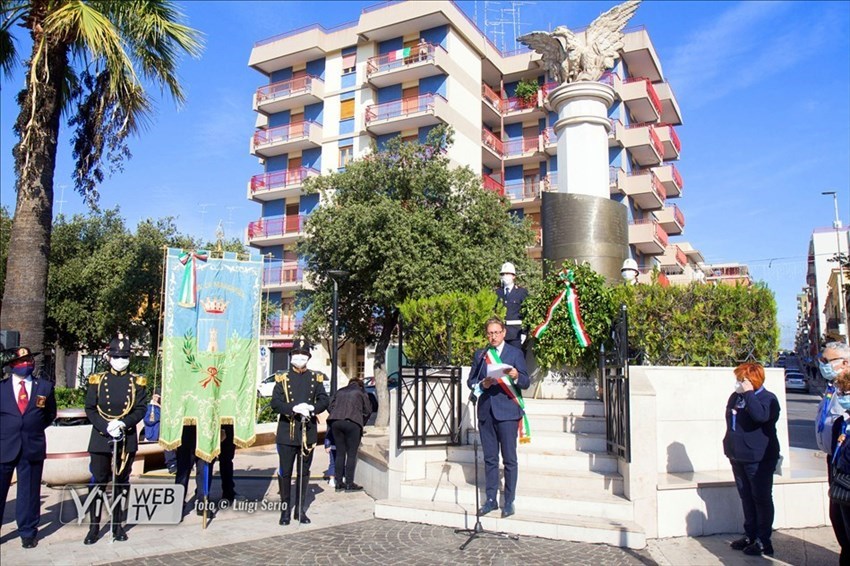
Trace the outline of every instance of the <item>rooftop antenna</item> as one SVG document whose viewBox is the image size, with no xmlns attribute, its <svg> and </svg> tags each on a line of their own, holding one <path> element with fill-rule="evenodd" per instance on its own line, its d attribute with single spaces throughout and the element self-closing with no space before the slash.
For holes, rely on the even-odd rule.
<svg viewBox="0 0 850 566">
<path fill-rule="evenodd" d="M 489 39 L 503 52 L 512 51 L 516 43 L 516 38 L 522 35 L 522 29 L 524 24 L 521 20 L 521 7 L 537 3 L 532 1 L 516 0 L 509 2 L 510 7 L 502 7 L 508 2 L 499 2 L 484 0 L 484 30 Z"/>
<path fill-rule="evenodd" d="M 200 209 L 199 213 L 200 213 L 202 217 L 201 230 L 201 234 L 203 234 L 205 229 L 205 216 L 207 213 L 207 208 L 213 205 L 215 203 L 200 203 L 197 205 Z"/>
<path fill-rule="evenodd" d="M 64 199 L 64 192 L 67 185 L 63 184 L 59 185 L 59 186 L 61 190 L 60 196 L 60 200 L 56 201 L 59 205 L 59 209 L 58 214 L 61 215 L 63 210 L 63 205 L 66 201 Z"/>
</svg>

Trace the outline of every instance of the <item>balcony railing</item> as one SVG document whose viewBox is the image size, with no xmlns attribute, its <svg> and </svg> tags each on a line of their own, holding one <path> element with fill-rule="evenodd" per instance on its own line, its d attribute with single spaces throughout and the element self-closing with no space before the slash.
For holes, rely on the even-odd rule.
<svg viewBox="0 0 850 566">
<path fill-rule="evenodd" d="M 635 225 L 646 224 L 652 224 L 654 231 L 654 237 L 666 248 L 669 243 L 669 238 L 667 233 L 661 225 L 654 219 L 638 219 L 640 220 L 635 220 L 631 223 Z"/>
<path fill-rule="evenodd" d="M 684 216 L 682 212 L 675 203 L 673 206 L 673 215 L 676 222 L 680 226 L 684 229 L 685 223 Z"/>
<path fill-rule="evenodd" d="M 426 93 L 415 97 L 411 97 L 367 107 L 365 115 L 366 124 L 376 121 L 391 119 L 421 112 L 433 111 L 436 99 L 446 100 L 442 95 L 430 93 Z"/>
<path fill-rule="evenodd" d="M 502 97 L 486 84 L 482 84 L 482 97 L 501 114 L 503 112 L 502 105 Z"/>
<path fill-rule="evenodd" d="M 494 179 L 489 175 L 483 173 L 482 178 L 482 182 L 484 190 L 489 190 L 495 192 L 500 195 L 505 195 L 505 187 L 498 181 Z"/>
<path fill-rule="evenodd" d="M 297 261 L 273 261 L 264 268 L 263 285 L 277 286 L 287 284 L 297 284 L 303 282 L 303 273 Z"/>
<path fill-rule="evenodd" d="M 651 82 L 647 79 L 643 77 L 633 77 L 625 80 L 624 83 L 632 83 L 641 81 L 645 83 L 646 90 L 648 97 L 658 116 L 662 115 L 662 107 L 660 99 Z"/>
<path fill-rule="evenodd" d="M 639 283 L 650 284 L 652 283 L 652 274 L 655 268 L 651 267 L 641 267 L 638 269 L 639 275 L 638 279 Z M 659 269 L 657 276 L 657 283 L 663 287 L 667 287 L 670 285 L 670 281 L 666 273 L 660 270 Z"/>
<path fill-rule="evenodd" d="M 539 137 L 524 137 L 522 138 L 512 139 L 504 142 L 504 153 L 505 157 L 518 156 L 524 155 L 524 154 L 538 151 L 540 141 Z"/>
<path fill-rule="evenodd" d="M 550 126 L 546 128 L 543 132 L 543 140 L 545 145 L 556 144 L 557 142 L 557 136 L 554 131 L 554 128 Z"/>
<path fill-rule="evenodd" d="M 679 246 L 675 246 L 675 257 L 674 255 L 676 261 L 680 266 L 685 267 L 688 263 L 686 254 L 683 252 Z"/>
<path fill-rule="evenodd" d="M 540 180 L 536 180 L 532 181 L 521 181 L 514 183 L 507 184 L 505 187 L 505 193 L 512 201 L 533 199 L 539 197 L 542 185 Z"/>
<path fill-rule="evenodd" d="M 513 97 L 502 100 L 502 114 L 535 108 L 541 105 L 542 99 L 542 93 L 539 89 L 537 93 L 534 97 L 528 99 L 524 99 L 517 97 Z"/>
<path fill-rule="evenodd" d="M 654 130 L 654 125 L 647 123 L 638 123 L 634 124 L 627 125 L 627 129 L 643 128 L 647 129 L 650 140 L 650 142 L 658 156 L 663 157 L 665 152 L 664 151 L 663 143 Z"/>
<path fill-rule="evenodd" d="M 618 166 L 609 166 L 609 188 L 618 188 L 617 186 L 619 179 L 619 174 L 622 170 L 622 168 Z"/>
<path fill-rule="evenodd" d="M 673 178 L 675 183 L 679 188 L 680 192 L 683 188 L 683 180 L 680 173 L 674 164 L 670 163 L 672 170 L 671 168 Z"/>
<path fill-rule="evenodd" d="M 393 51 L 392 52 L 370 58 L 367 62 L 367 77 L 376 73 L 388 71 L 401 68 L 412 64 L 424 62 L 434 62 L 437 48 L 445 52 L 443 47 L 439 45 L 428 43 L 421 43 L 414 46 Z"/>
<path fill-rule="evenodd" d="M 668 128 L 670 139 L 672 144 L 676 150 L 677 153 L 680 153 L 681 149 L 681 143 L 679 138 L 676 132 L 674 127 L 668 124 L 660 124 L 656 127 L 663 128 Z"/>
<path fill-rule="evenodd" d="M 648 169 L 635 169 L 630 174 L 630 176 L 646 175 L 650 175 L 650 184 L 653 192 L 661 202 L 665 202 L 667 198 L 667 192 L 663 184 L 652 170 Z M 609 171 L 612 169 L 610 166 Z"/>
<path fill-rule="evenodd" d="M 277 143 L 287 142 L 309 136 L 311 127 L 315 125 L 321 128 L 321 125 L 312 121 L 303 121 L 271 128 L 258 130 L 254 133 L 253 142 L 254 147 Z"/>
<path fill-rule="evenodd" d="M 256 193 L 282 189 L 303 185 L 306 178 L 321 174 L 318 170 L 306 167 L 299 168 L 255 175 L 251 178 L 250 189 L 252 194 Z"/>
<path fill-rule="evenodd" d="M 302 321 L 294 318 L 285 317 L 279 320 L 270 320 L 263 328 L 261 334 L 267 336 L 292 335 L 300 329 Z"/>
<path fill-rule="evenodd" d="M 273 237 L 300 233 L 303 228 L 304 215 L 280 215 L 282 216 L 266 217 L 249 223 L 248 228 L 248 239 Z"/>
<path fill-rule="evenodd" d="M 263 86 L 257 89 L 256 94 L 257 102 L 259 103 L 304 92 L 308 92 L 312 89 L 313 81 L 322 81 L 319 77 L 308 75 L 278 82 Z"/>
<path fill-rule="evenodd" d="M 486 129 L 482 129 L 482 143 L 500 156 L 504 156 L 505 151 L 504 144 L 496 135 L 485 128 Z"/>
</svg>

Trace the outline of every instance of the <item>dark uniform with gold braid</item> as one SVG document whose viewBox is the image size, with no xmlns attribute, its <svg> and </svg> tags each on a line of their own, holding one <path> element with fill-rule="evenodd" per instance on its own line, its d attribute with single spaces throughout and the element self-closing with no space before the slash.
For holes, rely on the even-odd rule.
<svg viewBox="0 0 850 566">
<path fill-rule="evenodd" d="M 116 498 L 129 492 L 129 478 L 133 461 L 138 448 L 138 435 L 135 427 L 144 417 L 148 400 L 145 377 L 133 374 L 125 370 L 117 371 L 111 367 L 108 372 L 97 374 L 92 374 L 89 378 L 85 407 L 87 417 L 93 425 L 88 448 L 91 457 L 90 470 L 92 474 L 90 492 L 96 484 L 102 486 L 112 480 L 114 475 Z M 97 542 L 102 505 L 92 504 L 90 508 L 90 529 L 84 541 L 88 545 Z M 126 519 L 126 506 L 117 506 L 113 513 L 113 539 L 119 541 L 128 540 L 121 524 Z M 129 358 L 130 354 L 129 339 L 117 338 L 111 341 L 109 351 L 111 360 Z M 114 471 L 111 437 L 109 428 L 112 421 L 120 421 L 123 425 L 123 438 L 113 444 L 117 455 L 117 465 Z"/>
<path fill-rule="evenodd" d="M 280 466 L 278 471 L 281 500 L 284 504 L 280 519 L 280 525 L 289 525 L 292 507 L 291 500 L 292 474 L 294 463 L 299 460 L 298 472 L 304 476 L 299 479 L 301 489 L 296 494 L 294 505 L 296 509 L 295 518 L 302 523 L 310 523 L 306 515 L 306 496 L 308 489 L 313 450 L 317 442 L 318 435 L 316 414 L 326 411 L 330 402 L 323 383 L 327 378 L 323 373 L 290 365 L 289 371 L 277 373 L 271 401 L 271 408 L 280 415 L 276 438 Z M 300 337 L 295 343 L 291 354 L 301 353 L 310 356 L 311 343 Z M 302 425 L 302 415 L 294 409 L 304 404 L 313 406 L 306 421 Z M 303 503 L 305 507 L 299 509 L 299 503 Z"/>
</svg>

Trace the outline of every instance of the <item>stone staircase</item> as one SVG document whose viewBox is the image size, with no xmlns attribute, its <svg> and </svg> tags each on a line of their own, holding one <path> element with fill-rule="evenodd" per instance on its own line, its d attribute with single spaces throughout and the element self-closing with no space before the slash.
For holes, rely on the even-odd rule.
<svg viewBox="0 0 850 566">
<path fill-rule="evenodd" d="M 643 529 L 635 523 L 632 503 L 623 496 L 623 478 L 618 472 L 617 458 L 606 454 L 604 408 L 600 401 L 576 400 L 546 400 L 526 399 L 526 405 L 532 431 L 532 443 L 518 446 L 519 473 L 514 516 L 502 520 L 498 511 L 481 518 L 484 529 L 555 539 L 601 543 L 630 548 L 644 548 L 646 541 Z M 396 497 L 376 501 L 375 517 L 442 525 L 470 529 L 475 523 L 475 507 L 473 430 L 468 432 L 469 445 L 446 448 L 445 460 L 426 463 L 424 478 L 402 481 Z M 479 444 L 479 467 L 480 501 L 484 501 L 484 480 L 483 457 Z"/>
</svg>

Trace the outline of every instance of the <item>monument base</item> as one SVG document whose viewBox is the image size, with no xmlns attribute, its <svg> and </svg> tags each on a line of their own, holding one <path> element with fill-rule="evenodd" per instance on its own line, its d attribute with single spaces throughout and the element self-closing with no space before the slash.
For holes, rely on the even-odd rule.
<svg viewBox="0 0 850 566">
<path fill-rule="evenodd" d="M 624 260 L 628 257 L 628 225 L 626 207 L 620 203 L 606 198 L 587 195 L 543 192 L 541 202 L 543 241 L 542 257 L 554 264 L 554 268 L 559 269 L 564 261 L 586 262 L 612 284 L 621 282 L 620 271 Z"/>
</svg>

